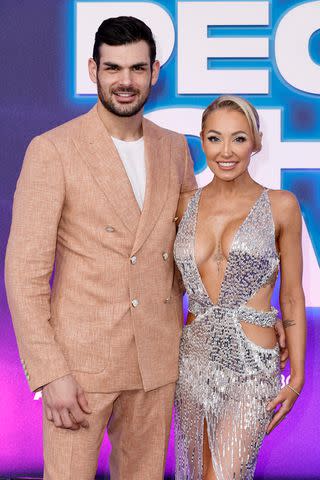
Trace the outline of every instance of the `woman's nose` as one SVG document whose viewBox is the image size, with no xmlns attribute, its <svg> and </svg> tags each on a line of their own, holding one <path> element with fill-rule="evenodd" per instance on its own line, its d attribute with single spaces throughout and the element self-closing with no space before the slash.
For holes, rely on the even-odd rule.
<svg viewBox="0 0 320 480">
<path fill-rule="evenodd" d="M 226 158 L 230 158 L 232 155 L 232 151 L 231 144 L 229 142 L 225 142 L 224 144 L 223 142 L 222 152 L 221 152 L 223 157 Z"/>
</svg>

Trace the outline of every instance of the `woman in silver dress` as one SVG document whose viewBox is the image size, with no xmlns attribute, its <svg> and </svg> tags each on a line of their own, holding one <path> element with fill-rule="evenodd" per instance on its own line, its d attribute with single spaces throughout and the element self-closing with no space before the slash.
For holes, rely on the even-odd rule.
<svg viewBox="0 0 320 480">
<path fill-rule="evenodd" d="M 255 182 L 248 171 L 251 156 L 262 148 L 258 114 L 252 105 L 240 97 L 222 96 L 212 103 L 203 114 L 201 138 L 208 165 L 215 177 L 207 186 L 181 198 L 178 213 L 181 220 L 174 248 L 175 260 L 181 272 L 189 300 L 189 314 L 181 339 L 179 371 L 175 402 L 176 480 L 248 480 L 253 478 L 258 452 L 265 434 L 270 432 L 289 413 L 304 384 L 305 319 L 304 296 L 301 284 L 302 268 L 301 239 L 301 214 L 295 197 L 287 191 L 271 191 Z M 290 383 L 280 390 L 279 348 L 274 328 L 278 312 L 269 305 L 280 265 L 281 269 L 280 302 L 289 353 L 291 373 Z"/>
</svg>

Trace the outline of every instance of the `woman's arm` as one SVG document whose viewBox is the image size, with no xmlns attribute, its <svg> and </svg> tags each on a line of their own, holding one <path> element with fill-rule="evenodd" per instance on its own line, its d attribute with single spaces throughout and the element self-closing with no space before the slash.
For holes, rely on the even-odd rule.
<svg viewBox="0 0 320 480">
<path fill-rule="evenodd" d="M 181 193 L 179 199 L 176 214 L 177 219 L 176 223 L 178 226 L 185 212 L 189 202 L 192 196 L 195 194 L 196 190 L 192 190 L 192 191 Z"/>
<path fill-rule="evenodd" d="M 284 209 L 284 216 L 281 228 L 279 244 L 281 253 L 281 276 L 280 303 L 283 320 L 283 325 L 285 329 L 289 353 L 291 378 L 289 384 L 299 392 L 302 388 L 304 383 L 304 367 L 305 351 L 306 331 L 305 308 L 304 293 L 302 287 L 302 259 L 301 236 L 301 227 L 302 225 L 300 209 L 295 197 L 287 195 L 287 208 Z"/>
<path fill-rule="evenodd" d="M 305 304 L 302 286 L 302 255 L 301 238 L 302 222 L 300 210 L 297 200 L 291 193 L 283 191 L 277 193 L 277 218 L 279 222 L 280 229 L 279 238 L 279 245 L 281 256 L 281 274 L 280 303 L 283 320 L 283 324 L 286 334 L 286 341 L 289 352 L 290 366 L 290 380 L 289 385 L 283 388 L 278 395 L 268 406 L 270 410 L 274 409 L 280 402 L 282 405 L 269 424 L 267 434 L 282 420 L 291 409 L 299 394 L 303 387 L 304 381 L 304 370 L 306 335 Z"/>
</svg>

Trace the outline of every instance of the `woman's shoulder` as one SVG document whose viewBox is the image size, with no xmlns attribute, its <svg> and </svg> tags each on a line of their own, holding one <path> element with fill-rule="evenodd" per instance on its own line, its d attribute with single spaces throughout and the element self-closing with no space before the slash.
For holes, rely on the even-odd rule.
<svg viewBox="0 0 320 480">
<path fill-rule="evenodd" d="M 301 219 L 301 213 L 299 203 L 296 197 L 292 192 L 285 190 L 274 190 L 268 189 L 269 197 L 274 219 L 278 221 L 280 225 L 286 225 L 291 222 L 296 223 L 300 223 Z"/>
<path fill-rule="evenodd" d="M 283 190 L 279 189 L 278 190 L 268 189 L 268 192 L 271 203 L 274 204 L 274 207 L 277 208 L 294 209 L 299 208 L 299 204 L 297 199 L 295 195 L 291 192 L 287 190 Z"/>
</svg>

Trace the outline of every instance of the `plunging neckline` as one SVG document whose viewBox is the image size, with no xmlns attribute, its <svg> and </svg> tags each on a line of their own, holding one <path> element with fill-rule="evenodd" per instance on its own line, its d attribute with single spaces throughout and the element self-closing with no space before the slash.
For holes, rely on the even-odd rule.
<svg viewBox="0 0 320 480">
<path fill-rule="evenodd" d="M 203 190 L 203 188 L 199 189 L 199 192 L 196 205 L 193 235 L 192 254 L 194 266 L 196 271 L 199 283 L 204 293 L 210 302 L 212 306 L 216 306 L 221 305 L 221 295 L 223 291 L 225 281 L 227 272 L 229 267 L 229 263 L 230 256 L 233 252 L 234 245 L 237 238 L 241 230 L 251 216 L 257 205 L 261 199 L 264 194 L 269 190 L 263 187 L 262 191 L 253 204 L 250 209 L 248 213 L 244 219 L 235 231 L 234 235 L 231 242 L 228 254 L 228 258 L 226 258 L 226 266 L 224 272 L 223 278 L 221 282 L 219 290 L 219 294 L 217 298 L 217 302 L 214 302 L 211 298 L 202 280 L 198 265 L 196 261 L 195 253 L 196 247 L 196 233 L 198 221 L 199 210 L 199 206 Z"/>
</svg>

